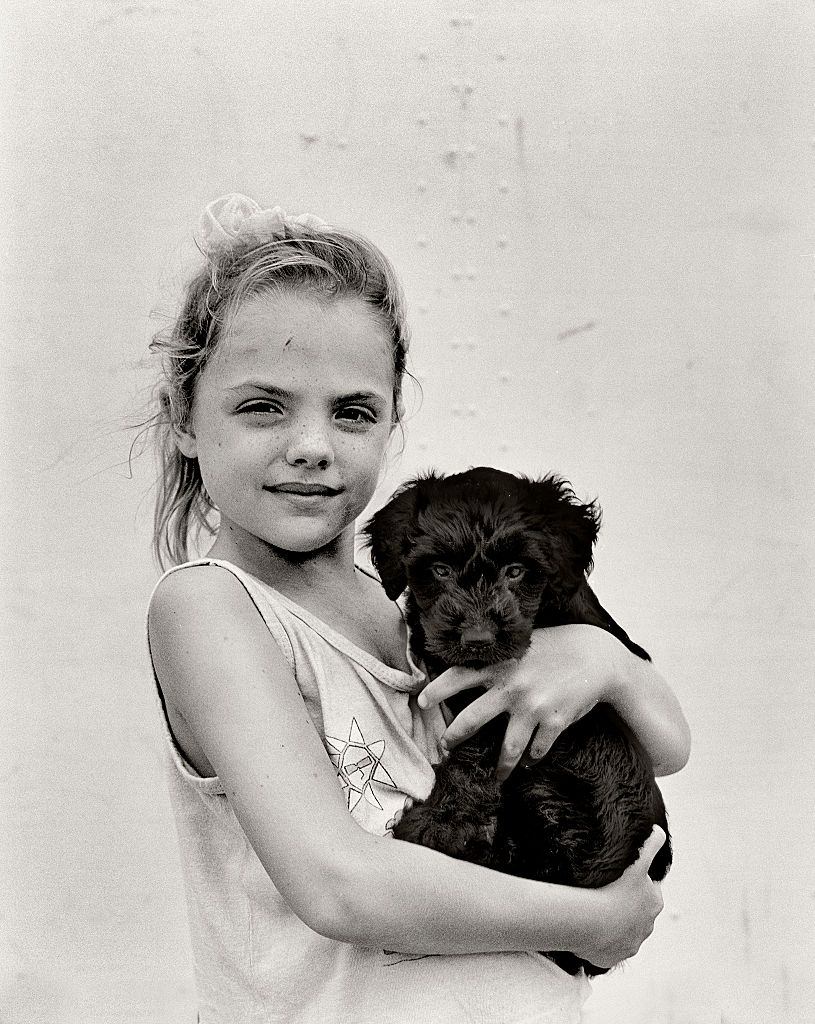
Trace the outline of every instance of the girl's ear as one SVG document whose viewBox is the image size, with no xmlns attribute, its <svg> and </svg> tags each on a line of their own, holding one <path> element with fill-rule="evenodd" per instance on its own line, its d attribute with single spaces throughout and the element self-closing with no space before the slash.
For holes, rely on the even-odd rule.
<svg viewBox="0 0 815 1024">
<path fill-rule="evenodd" d="M 393 600 L 400 596 L 407 586 L 406 557 L 409 553 L 419 512 L 424 503 L 423 496 L 429 483 L 435 476 L 407 482 L 397 491 L 388 503 L 368 520 L 362 531 L 370 548 L 372 561 L 378 573 L 388 597 Z"/>
<path fill-rule="evenodd" d="M 188 458 L 192 459 L 197 457 L 197 443 L 195 435 L 189 426 L 184 427 L 174 424 L 172 428 L 174 439 L 177 447 L 182 454 Z"/>
</svg>

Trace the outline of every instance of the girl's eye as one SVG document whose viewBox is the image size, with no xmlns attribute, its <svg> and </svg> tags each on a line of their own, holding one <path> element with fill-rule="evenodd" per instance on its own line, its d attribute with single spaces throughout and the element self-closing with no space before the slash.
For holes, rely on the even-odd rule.
<svg viewBox="0 0 815 1024">
<path fill-rule="evenodd" d="M 239 408 L 239 412 L 262 415 L 267 414 L 276 414 L 282 411 L 281 407 L 276 403 L 265 400 L 258 400 L 245 403 Z"/>
<path fill-rule="evenodd" d="M 341 419 L 354 423 L 362 424 L 365 423 L 375 423 L 377 420 L 376 414 L 370 409 L 366 407 L 356 406 L 341 408 L 337 414 Z"/>
<path fill-rule="evenodd" d="M 434 576 L 439 579 L 449 579 L 452 575 L 452 571 L 450 567 L 443 563 L 436 563 L 431 566 L 431 571 Z"/>
<path fill-rule="evenodd" d="M 514 563 L 506 567 L 504 571 L 504 576 L 508 579 L 516 581 L 522 578 L 525 574 L 526 570 L 524 566 L 518 563 Z"/>
</svg>

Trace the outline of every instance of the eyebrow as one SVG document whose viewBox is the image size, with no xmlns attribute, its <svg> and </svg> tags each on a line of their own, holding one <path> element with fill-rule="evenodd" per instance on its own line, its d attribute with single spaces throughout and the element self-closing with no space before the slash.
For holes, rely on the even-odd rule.
<svg viewBox="0 0 815 1024">
<path fill-rule="evenodd" d="M 290 393 L 281 388 L 258 381 L 250 380 L 231 387 L 226 390 L 230 393 L 238 393 L 251 390 L 258 390 L 270 395 L 277 397 L 288 397 Z"/>
<path fill-rule="evenodd" d="M 248 391 L 259 391 L 276 398 L 289 398 L 293 395 L 284 389 L 261 381 L 250 380 L 226 389 L 230 393 L 242 393 Z M 357 391 L 337 396 L 337 401 L 344 402 L 367 402 L 379 405 L 383 400 L 382 396 L 376 392 L 370 391 Z"/>
<path fill-rule="evenodd" d="M 360 391 L 340 396 L 340 400 L 347 402 L 365 402 L 378 403 L 382 401 L 382 396 L 375 392 L 363 391 Z"/>
</svg>

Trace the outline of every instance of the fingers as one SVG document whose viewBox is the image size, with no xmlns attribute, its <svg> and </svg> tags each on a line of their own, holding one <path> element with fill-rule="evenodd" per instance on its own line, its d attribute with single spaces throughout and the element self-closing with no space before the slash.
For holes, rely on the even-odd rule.
<svg viewBox="0 0 815 1024">
<path fill-rule="evenodd" d="M 545 757 L 565 727 L 563 721 L 558 717 L 550 717 L 545 724 L 541 723 L 538 728 L 528 754 L 533 761 L 538 761 Z"/>
<path fill-rule="evenodd" d="M 484 670 L 480 670 L 456 666 L 447 670 L 428 683 L 418 696 L 418 703 L 420 707 L 425 708 L 434 706 L 451 696 L 461 691 L 477 686 L 484 686 Z"/>
<path fill-rule="evenodd" d="M 480 728 L 499 714 L 504 710 L 499 697 L 492 691 L 487 691 L 462 710 L 450 724 L 442 737 L 442 742 L 444 746 L 450 749 L 474 735 Z"/>
<path fill-rule="evenodd" d="M 517 765 L 528 745 L 535 727 L 523 719 L 514 717 L 508 723 L 497 765 L 497 777 L 502 783 L 507 778 Z"/>
</svg>

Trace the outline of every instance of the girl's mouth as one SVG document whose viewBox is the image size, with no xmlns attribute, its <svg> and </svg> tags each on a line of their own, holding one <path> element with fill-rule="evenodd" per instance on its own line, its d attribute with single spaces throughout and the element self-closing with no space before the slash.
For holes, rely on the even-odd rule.
<svg viewBox="0 0 815 1024">
<path fill-rule="evenodd" d="M 332 496 L 341 493 L 342 488 L 334 488 L 322 484 L 295 482 L 286 482 L 277 485 L 269 486 L 264 489 L 274 492 L 305 496 Z"/>
</svg>

